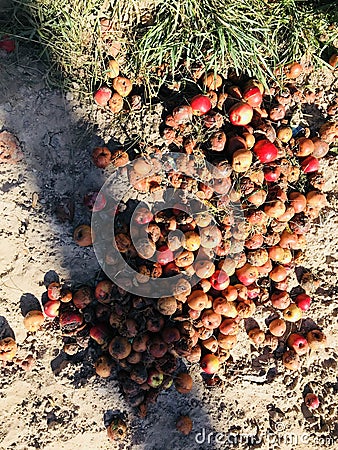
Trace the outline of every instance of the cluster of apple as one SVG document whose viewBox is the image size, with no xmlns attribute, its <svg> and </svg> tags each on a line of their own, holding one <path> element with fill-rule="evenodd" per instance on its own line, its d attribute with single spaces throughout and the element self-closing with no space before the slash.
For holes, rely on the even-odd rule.
<svg viewBox="0 0 338 450">
<path fill-rule="evenodd" d="M 201 81 L 206 93 L 198 94 L 185 104 L 177 106 L 166 116 L 163 136 L 167 145 L 162 148 L 149 147 L 130 164 L 128 152 L 121 149 L 114 157 L 106 147 L 95 148 L 93 155 L 94 163 L 103 168 L 113 162 L 115 167 L 125 167 L 131 187 L 143 194 L 170 187 L 187 194 L 181 196 L 180 203 L 156 213 L 146 206 L 137 209 L 130 223 L 123 213 L 129 205 L 115 209 L 115 238 L 103 264 L 114 267 L 117 252 L 137 270 L 130 284 L 146 286 L 156 279 L 172 280 L 172 293 L 156 299 L 130 294 L 105 279 L 96 286 L 94 297 L 88 305 L 77 304 L 75 293 L 72 301 L 79 314 L 87 308 L 96 310 L 91 327 L 91 337 L 96 340 L 95 333 L 102 335 L 102 327 L 110 337 L 98 341 L 103 353 L 96 365 L 96 372 L 109 375 L 112 366 L 118 366 L 123 381 L 122 388 L 132 404 L 142 409 L 149 399 L 155 398 L 160 388 L 168 385 L 176 369 L 178 357 L 183 357 L 192 363 L 199 363 L 205 374 L 215 374 L 229 357 L 245 319 L 253 316 L 257 308 L 267 306 L 276 312 L 266 329 L 254 328 L 247 330 L 250 341 L 257 347 L 268 346 L 274 351 L 279 344 L 284 348 L 283 363 L 287 369 L 297 370 L 301 363 L 300 356 L 326 345 L 326 336 L 317 328 L 306 333 L 292 332 L 309 308 L 314 281 L 312 275 L 304 274 L 298 294 L 290 293 L 290 280 L 296 266 L 300 263 L 306 243 L 305 235 L 326 204 L 326 198 L 322 191 L 324 178 L 320 170 L 320 160 L 328 153 L 330 144 L 338 137 L 337 122 L 327 122 L 316 132 L 291 125 L 293 110 L 303 103 L 314 103 L 317 93 L 298 89 L 294 81 L 303 71 L 302 65 L 295 63 L 284 69 L 289 81 L 282 90 L 276 85 L 266 91 L 258 81 L 252 80 L 237 85 L 213 73 L 202 75 Z M 85 197 L 86 206 L 97 212 L 111 208 L 109 201 L 101 191 Z M 79 245 L 90 245 L 94 242 L 90 227 L 82 225 L 75 232 L 75 239 Z M 163 157 L 173 151 L 179 154 L 171 170 L 163 172 Z M 199 212 L 194 205 L 190 214 L 184 208 L 197 200 L 207 209 Z M 240 220 L 234 213 L 233 204 L 241 205 Z M 191 386 L 191 379 L 186 373 L 183 380 Z"/>
<path fill-rule="evenodd" d="M 254 79 L 240 85 L 235 85 L 217 74 L 202 75 L 201 82 L 208 92 L 194 96 L 187 104 L 178 106 L 166 117 L 163 135 L 170 149 L 181 152 L 185 155 L 190 176 L 196 176 L 188 163 L 203 154 L 208 161 L 219 167 L 227 165 L 226 173 L 218 174 L 213 181 L 214 185 L 199 183 L 198 197 L 219 209 L 221 205 L 237 201 L 241 203 L 246 220 L 238 225 L 231 236 L 245 245 L 240 257 L 232 258 L 230 235 L 224 236 L 224 231 L 228 231 L 229 223 L 220 224 L 219 229 L 226 243 L 222 242 L 223 254 L 215 252 L 219 270 L 226 282 L 215 295 L 215 287 L 212 283 L 209 291 L 204 283 L 195 287 L 193 293 L 203 290 L 209 298 L 209 305 L 203 307 L 201 312 L 192 312 L 196 307 L 190 308 L 189 313 L 197 325 L 197 333 L 205 327 L 203 320 L 207 309 L 215 321 L 209 337 L 205 340 L 203 331 L 197 345 L 216 356 L 219 349 L 228 350 L 234 345 L 240 321 L 253 315 L 257 304 L 270 303 L 280 316 L 269 324 L 269 332 L 255 328 L 249 331 L 249 338 L 257 345 L 269 345 L 275 348 L 278 344 L 278 338 L 286 339 L 287 322 L 297 323 L 310 306 L 310 296 L 305 293 L 291 297 L 288 291 L 288 283 L 291 273 L 299 262 L 306 244 L 305 234 L 310 230 L 312 220 L 318 217 L 322 208 L 326 206 L 326 196 L 321 192 L 325 177 L 319 172 L 320 160 L 329 152 L 329 145 L 338 138 L 336 121 L 327 122 L 315 133 L 311 134 L 310 129 L 294 130 L 290 125 L 293 108 L 303 103 L 313 103 L 317 97 L 314 92 L 302 91 L 291 81 L 281 90 L 276 86 L 265 92 L 263 86 Z M 298 333 L 291 333 L 286 342 L 288 347 L 283 356 L 283 364 L 290 369 L 298 369 L 300 364 L 299 356 L 325 345 L 326 337 L 320 330 L 313 330 L 305 337 Z M 298 63 L 294 63 L 285 68 L 285 76 L 291 80 L 298 78 L 304 68 Z M 218 191 L 214 186 L 222 186 L 222 191 Z M 219 365 L 213 357 L 216 371 Z M 230 284 L 226 277 L 233 277 Z M 181 187 L 176 181 L 175 188 Z M 217 231 L 213 237 L 217 239 Z"/>
<path fill-rule="evenodd" d="M 89 338 L 89 345 L 96 350 L 97 358 L 94 364 L 96 375 L 107 378 L 114 374 L 117 376 L 123 393 L 131 406 L 137 407 L 140 415 L 144 416 L 147 412 L 148 405 L 154 402 L 161 390 L 169 388 L 173 383 L 178 392 L 185 394 L 192 389 L 192 379 L 189 374 L 178 370 L 178 356 L 185 353 L 185 348 L 189 347 L 189 334 L 191 330 L 191 323 L 180 323 L 180 327 L 175 327 L 170 319 L 159 312 L 156 302 L 132 295 L 127 292 L 113 284 L 110 280 L 101 280 L 93 287 L 86 285 L 74 290 L 53 281 L 48 287 L 42 310 L 30 310 L 24 318 L 24 326 L 30 332 L 37 332 L 48 318 L 57 319 L 64 339 L 63 351 L 71 356 L 81 349 L 77 342 L 82 342 Z M 0 348 L 0 352 L 15 352 L 16 348 L 9 348 L 10 343 L 8 339 Z"/>
<path fill-rule="evenodd" d="M 194 329 L 190 361 L 201 361 L 202 369 L 210 373 L 216 372 L 234 344 L 242 319 L 252 316 L 257 305 L 269 302 L 280 316 L 270 323 L 268 333 L 258 329 L 249 330 L 249 337 L 257 345 L 267 344 L 276 347 L 279 339 L 286 336 L 286 322 L 298 322 L 309 307 L 310 298 L 306 293 L 291 297 L 287 289 L 290 275 L 301 258 L 306 242 L 305 235 L 327 201 L 321 189 L 325 180 L 320 172 L 320 160 L 328 153 L 330 144 L 337 138 L 337 125 L 334 121 L 325 123 L 316 134 L 307 129 L 295 132 L 290 125 L 293 108 L 302 103 L 314 103 L 316 93 L 299 90 L 293 81 L 302 73 L 303 67 L 295 62 L 283 70 L 289 81 L 282 90 L 275 86 L 266 91 L 256 79 L 237 85 L 213 73 L 202 75 L 201 80 L 207 93 L 194 96 L 187 104 L 177 106 L 165 119 L 164 137 L 170 150 L 181 152 L 181 158 L 176 161 L 176 169 L 164 180 L 176 189 L 195 190 L 196 197 L 210 207 L 210 214 L 191 217 L 173 209 L 158 217 L 149 211 L 143 211 L 142 226 L 149 237 L 138 245 L 134 245 L 127 233 L 117 234 L 116 247 L 119 252 L 138 259 L 139 282 L 146 283 L 149 278 L 170 276 L 174 273 L 184 272 L 185 278 L 177 297 L 162 299 L 164 310 L 191 322 Z M 166 151 L 152 148 L 146 159 L 138 157 L 129 173 L 129 180 L 133 187 L 142 192 L 148 192 L 163 185 L 164 179 L 159 168 L 158 155 Z M 291 333 L 287 341 L 288 348 L 283 359 L 286 368 L 299 368 L 299 356 L 308 350 L 325 344 L 325 336 L 317 329 L 306 337 Z M 245 219 L 235 224 L 230 211 L 217 224 L 211 224 L 214 212 L 232 204 L 240 201 Z M 199 182 L 203 158 L 217 168 L 209 183 Z M 155 264 L 150 265 L 139 260 L 151 258 L 155 251 L 160 255 Z M 196 276 L 200 279 L 197 284 L 188 281 Z M 178 230 L 184 233 L 181 239 L 174 233 Z"/>
<path fill-rule="evenodd" d="M 140 96 L 136 94 L 131 95 L 133 88 L 133 84 L 129 77 L 120 75 L 120 65 L 116 58 L 120 52 L 121 46 L 120 42 L 111 40 L 113 23 L 107 19 L 101 19 L 100 24 L 100 31 L 101 45 L 102 49 L 107 56 L 106 66 L 103 75 L 103 77 L 107 79 L 108 83 L 103 85 L 95 91 L 93 98 L 95 103 L 101 107 L 109 109 L 112 113 L 116 114 L 125 109 L 131 110 L 136 110 L 140 109 L 142 105 L 142 101 Z"/>
<path fill-rule="evenodd" d="M 203 212 L 190 216 L 177 207 L 154 214 L 144 206 L 137 209 L 132 218 L 128 232 L 127 227 L 116 229 L 114 252 L 119 251 L 129 262 L 133 260 L 138 271 L 133 279 L 129 278 L 130 286 L 137 284 L 151 288 L 151 281 L 162 277 L 171 281 L 172 289 L 171 293 L 156 300 L 145 299 L 163 318 L 170 319 L 171 326 L 170 330 L 174 353 L 185 358 L 192 363 L 199 363 L 202 370 L 208 374 L 215 374 L 229 357 L 245 319 L 253 316 L 258 306 L 267 305 L 275 309 L 276 314 L 266 331 L 256 327 L 248 330 L 248 337 L 256 347 L 268 346 L 276 350 L 280 340 L 284 341 L 293 323 L 297 323 L 310 307 L 311 297 L 306 292 L 291 296 L 288 290 L 288 280 L 300 256 L 303 234 L 285 229 L 285 221 L 283 230 L 267 232 L 268 224 L 265 229 L 245 220 L 234 225 L 216 224 L 211 213 Z M 306 354 L 310 349 L 315 350 L 326 345 L 326 337 L 320 330 L 314 329 L 305 337 L 298 333 L 290 333 L 286 342 L 288 347 L 283 356 L 283 363 L 288 369 L 297 370 L 300 366 L 300 356 Z M 106 267 L 116 264 L 114 253 L 108 251 L 106 255 Z M 262 215 L 255 208 L 255 214 Z"/>
</svg>

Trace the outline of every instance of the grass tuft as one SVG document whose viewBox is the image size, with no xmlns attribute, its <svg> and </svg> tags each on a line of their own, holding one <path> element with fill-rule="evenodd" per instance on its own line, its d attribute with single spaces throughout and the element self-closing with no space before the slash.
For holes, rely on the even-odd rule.
<svg viewBox="0 0 338 450">
<path fill-rule="evenodd" d="M 149 66 L 166 66 L 169 73 L 175 72 L 184 64 L 202 65 L 208 70 L 224 71 L 229 68 L 235 69 L 237 73 L 245 71 L 249 76 L 255 76 L 263 82 L 274 76 L 274 71 L 276 67 L 299 59 L 304 56 L 314 55 L 320 57 L 324 48 L 334 42 L 338 37 L 338 28 L 330 25 L 337 20 L 337 10 L 334 2 L 314 2 L 298 0 L 267 1 L 255 0 L 225 0 L 174 0 L 170 3 L 162 1 L 158 7 L 153 24 L 147 27 L 138 27 L 135 40 L 136 48 L 131 52 L 133 65 L 141 73 L 147 73 Z M 320 41 L 326 33 L 325 45 Z"/>
<path fill-rule="evenodd" d="M 157 80 L 158 84 L 168 78 L 174 79 L 178 74 L 186 74 L 195 66 L 201 66 L 208 70 L 219 71 L 225 75 L 229 69 L 256 77 L 264 83 L 274 76 L 276 67 L 304 57 L 311 56 L 318 60 L 326 52 L 330 55 L 338 45 L 338 11 L 335 1 L 318 0 L 207 0 L 120 0 L 12 0 L 13 6 L 8 16 L 0 18 L 0 31 L 17 37 L 23 43 L 35 44 L 50 66 L 50 81 L 60 80 L 60 75 L 67 88 L 77 86 L 84 93 L 91 92 L 99 84 L 105 81 L 105 65 L 109 56 L 100 37 L 100 19 L 106 17 L 112 19 L 113 26 L 112 35 L 123 44 L 126 56 L 123 67 L 126 74 L 148 81 L 156 81 L 156 68 L 161 68 Z"/>
</svg>

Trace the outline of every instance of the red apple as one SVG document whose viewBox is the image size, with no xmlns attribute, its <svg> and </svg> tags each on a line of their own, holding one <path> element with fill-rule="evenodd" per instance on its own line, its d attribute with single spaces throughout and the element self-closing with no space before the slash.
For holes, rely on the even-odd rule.
<svg viewBox="0 0 338 450">
<path fill-rule="evenodd" d="M 253 266 L 248 263 L 247 263 L 242 267 L 236 270 L 236 275 L 238 279 L 244 286 L 248 286 L 255 282 L 258 278 L 259 274 L 257 267 Z"/>
<path fill-rule="evenodd" d="M 192 109 L 193 114 L 199 116 L 201 116 L 207 113 L 211 110 L 212 106 L 210 99 L 207 95 L 198 94 L 191 100 L 190 105 Z"/>
<path fill-rule="evenodd" d="M 312 156 L 308 156 L 308 157 L 304 159 L 301 163 L 301 167 L 304 173 L 310 173 L 318 171 L 320 166 L 318 159 Z"/>
<path fill-rule="evenodd" d="M 163 273 L 166 277 L 170 277 L 180 273 L 180 270 L 173 260 L 172 262 L 170 262 L 166 265 L 163 268 Z"/>
<path fill-rule="evenodd" d="M 15 49 L 15 41 L 8 36 L 9 35 L 5 35 L 1 38 L 0 43 L 0 49 L 4 50 L 8 53 L 10 53 L 14 51 Z"/>
<path fill-rule="evenodd" d="M 220 362 L 218 358 L 218 357 L 213 354 L 206 354 L 202 359 L 200 363 L 202 370 L 208 374 L 213 374 L 217 372 L 219 370 L 220 366 Z"/>
<path fill-rule="evenodd" d="M 53 318 L 57 317 L 59 314 L 59 310 L 61 303 L 59 300 L 50 300 L 46 302 L 44 306 L 44 312 L 48 317 Z"/>
<path fill-rule="evenodd" d="M 297 333 L 291 333 L 287 341 L 288 346 L 293 350 L 299 355 L 303 355 L 307 353 L 309 350 L 309 346 L 307 340 L 301 335 Z"/>
<path fill-rule="evenodd" d="M 257 86 L 250 86 L 244 91 L 243 95 L 243 99 L 252 107 L 259 107 L 261 104 L 263 99 L 262 94 L 260 90 Z"/>
<path fill-rule="evenodd" d="M 310 307 L 311 301 L 311 297 L 308 295 L 304 293 L 303 294 L 299 294 L 295 299 L 295 302 L 298 307 L 303 311 L 307 311 Z"/>
<path fill-rule="evenodd" d="M 231 123 L 232 124 L 238 126 L 243 126 L 248 124 L 251 122 L 253 115 L 253 110 L 251 106 L 247 103 L 243 102 L 238 102 L 230 108 L 229 113 L 229 119 Z"/>
<path fill-rule="evenodd" d="M 273 163 L 269 163 L 264 166 L 264 177 L 266 181 L 271 182 L 276 182 L 279 178 L 281 174 L 281 170 L 279 166 L 277 164 Z"/>
<path fill-rule="evenodd" d="M 82 314 L 69 310 L 70 311 L 65 311 L 60 314 L 60 316 L 59 323 L 61 328 L 65 328 L 67 332 L 68 331 L 73 331 L 82 326 L 84 320 Z"/>
<path fill-rule="evenodd" d="M 312 393 L 308 393 L 305 398 L 305 404 L 309 410 L 313 410 L 318 408 L 320 404 L 319 399 L 316 394 Z"/>
<path fill-rule="evenodd" d="M 225 289 L 229 286 L 230 280 L 228 274 L 224 271 L 220 270 L 216 270 L 213 274 L 209 279 L 210 282 L 212 286 L 215 290 L 220 291 Z"/>
<path fill-rule="evenodd" d="M 151 370 L 148 375 L 148 377 L 147 381 L 148 385 L 152 387 L 152 388 L 156 388 L 160 386 L 162 384 L 163 380 L 163 373 L 160 372 L 156 370 Z"/>
<path fill-rule="evenodd" d="M 136 223 L 140 225 L 144 225 L 150 223 L 153 219 L 153 213 L 146 207 L 140 207 L 136 209 L 133 215 L 133 219 Z"/>
<path fill-rule="evenodd" d="M 165 266 L 174 260 L 174 256 L 173 252 L 169 249 L 167 245 L 162 245 L 162 246 L 158 248 L 157 259 L 157 261 L 160 265 Z"/>
<path fill-rule="evenodd" d="M 253 150 L 256 155 L 260 161 L 262 163 L 266 163 L 271 162 L 277 159 L 278 154 L 278 150 L 276 146 L 270 141 L 267 139 L 263 139 L 259 141 L 254 145 Z"/>
<path fill-rule="evenodd" d="M 108 105 L 108 103 L 111 97 L 112 97 L 112 93 L 111 89 L 105 86 L 103 86 L 96 91 L 94 95 L 94 100 L 98 105 L 103 107 Z"/>
<path fill-rule="evenodd" d="M 90 337 L 96 342 L 100 345 L 106 344 L 110 341 L 111 337 L 111 329 L 107 324 L 103 323 L 97 323 L 97 324 L 93 326 L 90 330 Z"/>
</svg>

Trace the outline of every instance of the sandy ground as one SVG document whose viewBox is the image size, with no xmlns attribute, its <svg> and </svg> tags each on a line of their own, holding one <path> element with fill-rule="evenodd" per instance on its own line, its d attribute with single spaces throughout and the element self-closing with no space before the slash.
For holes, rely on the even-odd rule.
<svg viewBox="0 0 338 450">
<path fill-rule="evenodd" d="M 110 118 L 82 106 L 70 94 L 64 96 L 45 87 L 43 69 L 29 58 L 21 59 L 19 64 L 11 57 L 1 57 L 0 62 L 0 129 L 9 131 L 18 137 L 25 157 L 20 163 L 11 165 L 2 163 L 0 167 L 1 214 L 0 219 L 0 337 L 13 330 L 19 346 L 19 356 L 33 355 L 37 360 L 30 373 L 10 364 L 0 370 L 0 450 L 118 449 L 153 450 L 240 448 L 314 450 L 338 447 L 338 382 L 337 378 L 338 340 L 337 268 L 338 264 L 338 161 L 332 158 L 325 162 L 329 203 L 320 220 L 307 236 L 309 243 L 304 266 L 312 268 L 321 280 L 309 316 L 328 334 L 328 345 L 322 352 L 308 355 L 299 373 L 286 372 L 271 354 L 262 355 L 250 345 L 244 333 L 233 351 L 234 363 L 226 368 L 221 386 L 209 388 L 203 384 L 198 366 L 191 369 L 195 382 L 192 392 L 184 397 L 172 388 L 161 395 L 145 420 L 140 420 L 126 404 L 114 380 L 105 381 L 96 377 L 89 361 L 82 361 L 81 356 L 72 362 L 60 358 L 61 338 L 59 330 L 50 320 L 36 335 L 27 335 L 22 323 L 22 313 L 29 302 L 39 301 L 45 289 L 44 278 L 48 271 L 55 270 L 63 279 L 78 283 L 88 281 L 96 276 L 98 267 L 92 248 L 78 248 L 72 241 L 72 231 L 77 224 L 90 221 L 89 214 L 82 205 L 83 193 L 101 186 L 108 174 L 92 166 L 90 155 L 93 146 L 112 139 L 122 142 L 133 137 L 135 130 L 145 119 L 137 112 L 131 124 L 114 129 Z M 127 439 L 117 445 L 108 441 L 104 425 L 105 419 L 113 410 L 123 413 L 129 428 Z M 180 414 L 189 414 L 194 421 L 193 432 L 185 438 L 175 430 L 175 421 Z M 143 128 L 144 134 L 156 139 L 161 110 L 158 106 L 147 117 L 148 126 Z M 321 408 L 312 414 L 304 407 L 303 397 L 311 389 L 321 398 Z M 60 208 L 74 209 L 74 217 L 68 222 L 60 222 Z M 270 313 L 263 309 L 257 312 L 257 321 L 263 323 Z M 33 193 L 39 194 L 36 206 L 32 204 Z M 304 319 L 303 327 L 310 326 L 310 319 Z"/>
</svg>

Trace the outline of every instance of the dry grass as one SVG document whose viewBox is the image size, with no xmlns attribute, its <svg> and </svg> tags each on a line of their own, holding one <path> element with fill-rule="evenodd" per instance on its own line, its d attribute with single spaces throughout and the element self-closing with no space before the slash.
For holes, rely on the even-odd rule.
<svg viewBox="0 0 338 450">
<path fill-rule="evenodd" d="M 107 57 L 100 35 L 99 20 L 104 17 L 112 18 L 115 38 L 123 42 L 127 56 L 123 70 L 128 74 L 143 77 L 148 83 L 152 81 L 150 69 L 161 65 L 164 69 L 158 82 L 187 73 L 192 65 L 200 65 L 212 70 L 218 70 L 224 73 L 230 68 L 258 77 L 263 82 L 273 76 L 275 67 L 309 54 L 319 62 L 323 52 L 332 52 L 338 41 L 337 10 L 335 1 L 275 0 L 174 0 L 168 2 L 161 0 L 109 0 L 78 0 L 74 3 L 67 0 L 13 0 L 14 7 L 10 13 L 6 22 L 3 18 L 0 30 L 14 35 L 23 43 L 35 43 L 40 53 L 49 63 L 51 81 L 60 80 L 60 74 L 67 87 L 77 87 L 85 93 L 91 92 L 97 85 L 105 81 L 105 64 Z"/>
</svg>

